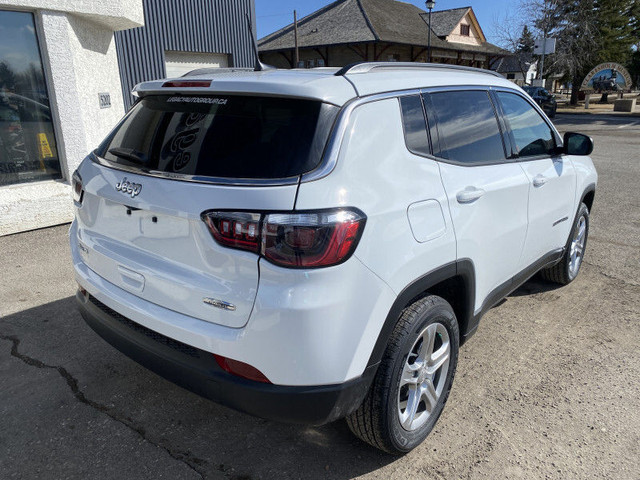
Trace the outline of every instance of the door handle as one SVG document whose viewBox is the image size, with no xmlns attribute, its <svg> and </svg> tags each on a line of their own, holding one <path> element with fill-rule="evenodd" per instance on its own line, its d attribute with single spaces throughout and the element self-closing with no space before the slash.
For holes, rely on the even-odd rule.
<svg viewBox="0 0 640 480">
<path fill-rule="evenodd" d="M 479 199 L 480 197 L 484 195 L 485 191 L 482 189 L 471 186 L 469 186 L 457 193 L 456 197 L 458 202 L 462 204 L 472 203 Z"/>
<path fill-rule="evenodd" d="M 533 186 L 536 187 L 540 187 L 546 184 L 547 180 L 547 178 L 540 174 L 537 174 L 533 179 Z"/>
</svg>

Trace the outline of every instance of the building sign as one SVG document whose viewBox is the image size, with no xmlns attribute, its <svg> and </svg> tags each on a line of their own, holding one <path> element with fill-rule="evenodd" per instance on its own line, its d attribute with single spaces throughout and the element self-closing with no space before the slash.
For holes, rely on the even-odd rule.
<svg viewBox="0 0 640 480">
<path fill-rule="evenodd" d="M 108 93 L 99 93 L 99 104 L 101 109 L 108 108 L 112 107 L 111 106 L 110 94 Z"/>
<path fill-rule="evenodd" d="M 621 65 L 617 63 L 602 63 L 591 70 L 584 80 L 581 86 L 581 90 L 587 92 L 594 92 L 598 93 L 607 92 L 616 92 L 627 91 L 631 89 L 632 81 L 628 71 Z"/>
<path fill-rule="evenodd" d="M 556 51 L 556 38 L 537 38 L 534 43 L 534 54 L 539 55 L 554 54 Z"/>
</svg>

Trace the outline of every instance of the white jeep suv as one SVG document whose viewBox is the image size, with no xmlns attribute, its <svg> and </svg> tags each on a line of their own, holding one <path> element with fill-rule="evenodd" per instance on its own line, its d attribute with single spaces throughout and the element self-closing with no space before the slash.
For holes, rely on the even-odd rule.
<svg viewBox="0 0 640 480">
<path fill-rule="evenodd" d="M 390 453 L 404 453 L 417 446 L 430 433 L 444 406 L 455 374 L 459 346 L 475 332 L 484 313 L 539 270 L 548 279 L 565 284 L 577 276 L 585 248 L 597 176 L 590 157 L 594 143 L 584 135 L 569 132 L 562 138 L 538 106 L 516 85 L 489 71 L 443 65 L 388 63 L 365 63 L 337 69 L 202 72 L 172 80 L 146 82 L 135 87 L 138 101 L 103 143 L 83 161 L 74 176 L 75 219 L 69 232 L 81 313 L 90 326 L 108 342 L 147 368 L 207 398 L 247 413 L 280 421 L 321 424 L 345 417 L 352 431 L 363 440 Z"/>
</svg>

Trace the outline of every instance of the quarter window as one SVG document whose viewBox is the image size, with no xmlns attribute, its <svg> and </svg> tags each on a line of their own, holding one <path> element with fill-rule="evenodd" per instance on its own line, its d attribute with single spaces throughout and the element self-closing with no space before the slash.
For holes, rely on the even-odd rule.
<svg viewBox="0 0 640 480">
<path fill-rule="evenodd" d="M 430 154 L 429 143 L 426 127 L 426 121 L 420 96 L 417 95 L 401 97 L 400 101 L 404 131 L 406 145 L 410 152 L 420 155 L 426 155 Z"/>
<path fill-rule="evenodd" d="M 518 95 L 504 92 L 496 92 L 502 106 L 505 118 L 511 130 L 518 156 L 523 157 L 545 155 L 552 155 L 556 145 L 552 130 L 539 113 L 524 99 Z"/>
<path fill-rule="evenodd" d="M 430 94 L 430 98 L 433 112 L 437 120 L 439 141 L 438 153 L 434 152 L 439 157 L 466 164 L 479 164 L 496 163 L 505 160 L 505 153 L 501 134 L 493 105 L 486 91 L 453 91 Z"/>
</svg>

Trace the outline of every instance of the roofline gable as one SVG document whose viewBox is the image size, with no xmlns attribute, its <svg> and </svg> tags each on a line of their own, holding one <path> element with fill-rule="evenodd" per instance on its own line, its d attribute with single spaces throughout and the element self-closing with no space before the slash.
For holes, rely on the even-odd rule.
<svg viewBox="0 0 640 480">
<path fill-rule="evenodd" d="M 464 14 L 469 15 L 474 25 L 480 36 L 480 40 L 482 44 L 487 42 L 487 40 L 474 12 L 472 7 L 468 7 L 468 11 Z"/>
</svg>

